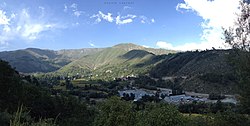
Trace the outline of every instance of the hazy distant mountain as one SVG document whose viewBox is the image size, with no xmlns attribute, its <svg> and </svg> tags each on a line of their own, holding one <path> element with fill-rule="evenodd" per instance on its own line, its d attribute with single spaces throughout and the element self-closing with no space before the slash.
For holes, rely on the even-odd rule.
<svg viewBox="0 0 250 126">
<path fill-rule="evenodd" d="M 0 59 L 8 61 L 12 67 L 15 67 L 18 71 L 26 73 L 41 72 L 49 72 L 57 70 L 63 66 L 73 61 L 74 60 L 86 55 L 88 55 L 99 51 L 103 49 L 85 49 L 65 50 L 54 51 L 52 50 L 46 50 L 34 48 L 27 48 L 27 49 L 12 51 L 8 51 L 0 52 Z"/>
</svg>

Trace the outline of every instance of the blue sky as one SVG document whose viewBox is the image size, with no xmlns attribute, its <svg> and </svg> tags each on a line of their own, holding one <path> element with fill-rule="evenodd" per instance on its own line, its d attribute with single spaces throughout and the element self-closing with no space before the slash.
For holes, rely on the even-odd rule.
<svg viewBox="0 0 250 126">
<path fill-rule="evenodd" d="M 227 27 L 233 24 L 234 13 L 237 12 L 238 0 L 185 0 L 96 0 L 1 0 L 0 5 L 0 51 L 21 49 L 31 47 L 56 50 L 63 49 L 93 48 L 108 47 L 121 43 L 133 43 L 147 47 L 173 49 L 178 50 L 183 50 L 204 49 L 213 47 L 220 48 L 224 48 L 221 39 L 221 27 Z M 225 2 L 227 3 L 225 7 Z"/>
</svg>

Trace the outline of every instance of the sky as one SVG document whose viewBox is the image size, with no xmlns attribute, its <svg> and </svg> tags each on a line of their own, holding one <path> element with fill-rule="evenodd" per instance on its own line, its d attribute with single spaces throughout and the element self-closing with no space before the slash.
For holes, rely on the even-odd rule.
<svg viewBox="0 0 250 126">
<path fill-rule="evenodd" d="M 228 48 L 223 39 L 222 32 L 222 27 L 227 28 L 233 25 L 236 18 L 236 13 L 238 12 L 239 0 L 0 0 L 0 51 L 5 51 L 29 48 L 38 48 L 55 50 L 66 49 L 97 48 L 110 47 L 120 43 L 132 43 L 153 48 L 160 48 L 185 51 L 188 50 L 219 48 Z"/>
</svg>

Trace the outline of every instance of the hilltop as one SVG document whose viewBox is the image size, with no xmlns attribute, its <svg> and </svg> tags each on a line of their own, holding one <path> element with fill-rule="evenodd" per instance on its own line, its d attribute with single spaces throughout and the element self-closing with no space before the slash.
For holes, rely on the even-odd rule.
<svg viewBox="0 0 250 126">
<path fill-rule="evenodd" d="M 95 77 L 101 79 L 107 78 L 112 79 L 115 77 L 118 77 L 125 76 L 133 74 L 145 73 L 148 71 L 148 67 L 154 65 L 159 60 L 151 62 L 152 60 L 160 54 L 163 54 L 176 53 L 175 51 L 169 50 L 158 49 L 148 48 L 130 43 L 126 44 L 121 44 L 113 46 L 114 47 L 105 48 L 102 50 L 93 54 L 84 56 L 66 65 L 57 71 L 56 70 L 56 74 L 63 75 L 67 74 L 71 75 L 80 74 L 86 74 L 86 73 L 97 76 Z M 137 67 L 143 64 L 144 64 L 145 62 L 146 64 L 142 67 Z"/>
</svg>

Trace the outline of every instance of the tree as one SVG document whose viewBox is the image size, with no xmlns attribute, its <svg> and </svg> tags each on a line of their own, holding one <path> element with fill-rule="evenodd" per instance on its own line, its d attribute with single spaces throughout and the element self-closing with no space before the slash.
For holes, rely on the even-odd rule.
<svg viewBox="0 0 250 126">
<path fill-rule="evenodd" d="M 236 15 L 238 16 L 238 17 L 235 22 L 235 26 L 233 27 L 227 28 L 229 29 L 224 29 L 224 36 L 225 42 L 229 44 L 234 48 L 236 48 L 245 51 L 249 51 L 250 47 L 250 7 L 249 2 L 245 0 L 241 0 L 240 3 L 240 13 Z"/>
<path fill-rule="evenodd" d="M 137 114 L 138 122 L 137 120 L 137 125 L 140 126 L 180 126 L 185 125 L 186 122 L 183 115 L 177 110 L 175 106 L 170 105 L 166 104 L 149 104 L 145 107 L 147 108 L 143 111 L 139 111 Z"/>
<path fill-rule="evenodd" d="M 238 86 L 240 97 L 241 95 L 240 102 L 242 106 L 242 109 L 244 113 L 250 113 L 250 6 L 249 1 L 244 0 L 240 1 L 240 8 L 239 6 L 240 12 L 241 13 L 237 14 L 238 18 L 235 22 L 235 26 L 227 29 L 224 29 L 224 36 L 225 42 L 231 45 L 233 49 L 233 50 L 230 55 L 231 62 L 235 67 L 236 72 L 238 76 L 239 84 Z"/>
<path fill-rule="evenodd" d="M 66 85 L 66 89 L 70 90 L 74 87 L 73 86 L 69 78 L 68 77 L 65 81 Z"/>
<path fill-rule="evenodd" d="M 132 103 L 131 103 L 121 100 L 117 97 L 111 97 L 111 98 L 104 102 L 99 106 L 99 114 L 95 119 L 94 125 L 97 126 L 130 126 L 135 125 L 136 121 L 136 116 L 132 108 L 133 107 Z"/>
</svg>

